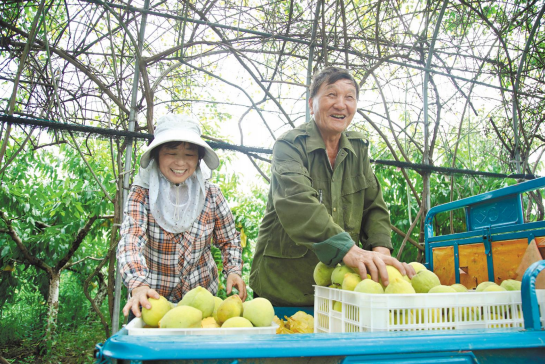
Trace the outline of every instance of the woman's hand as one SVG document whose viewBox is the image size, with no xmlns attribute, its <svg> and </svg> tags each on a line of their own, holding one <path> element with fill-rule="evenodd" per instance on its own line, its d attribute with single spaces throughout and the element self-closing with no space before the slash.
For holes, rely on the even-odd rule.
<svg viewBox="0 0 545 364">
<path fill-rule="evenodd" d="M 246 286 L 243 280 L 238 274 L 234 273 L 230 273 L 227 278 L 226 294 L 227 292 L 228 296 L 232 291 L 233 286 L 238 290 L 238 294 L 242 301 L 244 302 L 247 296 Z"/>
<path fill-rule="evenodd" d="M 373 251 L 369 251 L 362 249 L 355 245 L 354 245 L 343 258 L 343 262 L 348 266 L 353 268 L 357 268 L 361 278 L 363 279 L 367 278 L 368 273 L 374 281 L 378 282 L 380 277 L 385 286 L 389 285 L 388 274 L 386 269 L 386 265 L 394 266 L 403 275 L 407 274 L 410 279 L 415 273 L 414 268 L 407 264 L 399 262 L 399 261 L 390 255 L 389 249 L 380 247 L 374 248 Z"/>
<path fill-rule="evenodd" d="M 130 309 L 136 317 L 141 317 L 140 306 L 150 309 L 151 305 L 147 298 L 159 299 L 160 295 L 153 289 L 148 286 L 139 286 L 141 287 L 134 288 L 131 292 L 131 298 L 127 302 L 123 309 L 124 316 L 128 316 Z"/>
</svg>

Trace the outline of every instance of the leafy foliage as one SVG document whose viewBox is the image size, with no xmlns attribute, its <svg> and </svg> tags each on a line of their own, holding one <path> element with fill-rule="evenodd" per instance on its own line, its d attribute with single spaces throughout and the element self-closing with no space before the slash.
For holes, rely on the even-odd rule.
<svg viewBox="0 0 545 364">
<path fill-rule="evenodd" d="M 219 173 L 215 173 L 215 182 L 218 183 L 223 193 L 228 201 L 235 219 L 236 227 L 240 234 L 241 239 L 243 264 L 242 277 L 247 286 L 247 290 L 249 298 L 253 297 L 253 292 L 248 285 L 250 270 L 258 234 L 259 226 L 265 210 L 266 200 L 266 193 L 263 187 L 254 186 L 249 192 L 244 192 L 239 189 L 240 184 L 236 174 L 228 174 L 224 172 L 229 166 L 223 163 Z M 223 299 L 227 297 L 225 277 L 220 274 L 220 289 L 217 295 Z M 219 272 L 222 268 L 221 251 L 213 245 L 212 250 Z"/>
<path fill-rule="evenodd" d="M 268 147 L 283 132 L 304 121 L 307 73 L 328 65 L 349 67 L 361 86 L 359 113 L 352 126 L 369 134 L 374 157 L 422 164 L 427 157 L 432 165 L 501 173 L 515 173 L 518 143 L 522 173 L 540 173 L 544 137 L 544 27 L 527 43 L 542 6 L 539 1 L 449 1 L 443 20 L 438 24 L 441 2 L 355 0 L 350 2 L 325 2 L 318 17 L 316 38 L 311 40 L 316 2 L 161 1 L 151 3 L 141 55 L 136 46 L 142 18 L 139 11 L 85 1 L 70 5 L 57 1 L 45 2 L 45 14 L 38 14 L 39 1 L 0 1 L 0 113 L 35 118 L 127 131 L 132 108 L 136 114 L 136 131 L 151 132 L 155 118 L 166 112 L 188 113 L 197 116 L 207 137 L 238 143 L 241 151 L 248 145 Z M 123 157 L 127 140 L 96 140 L 79 137 L 75 142 L 67 135 L 54 131 L 47 133 L 14 126 L 10 134 L 2 123 L 0 144 L 6 142 L 7 152 L 0 156 L 0 210 L 7 219 L 0 219 L 0 343 L 31 348 L 24 361 L 36 361 L 32 346 L 41 336 L 47 313 L 48 277 L 28 261 L 9 233 L 11 227 L 31 256 L 53 267 L 70 251 L 76 234 L 91 216 L 109 216 L 96 222 L 69 262 L 75 263 L 61 274 L 58 347 L 45 359 L 52 362 L 81 361 L 83 356 L 67 347 L 84 347 L 100 336 L 96 318 L 82 292 L 83 283 L 99 262 L 86 257 L 104 258 L 121 217 L 101 188 L 113 199 L 123 174 Z M 222 167 L 213 177 L 230 203 L 243 241 L 243 278 L 247 282 L 259 226 L 265 208 L 267 186 L 258 185 L 244 191 L 232 154 L 221 152 Z M 424 182 L 420 173 L 376 164 L 375 170 L 390 208 L 392 224 L 406 233 L 419 211 Z M 431 174 L 429 197 L 433 206 L 514 184 L 516 180 Z M 462 211 L 456 211 L 451 225 L 449 214 L 437 216 L 434 228 L 439 235 L 466 229 Z M 527 220 L 543 220 L 542 197 L 523 197 Z M 427 110 L 423 106 L 422 69 L 429 54 L 431 59 Z M 19 75 L 17 71 L 33 29 L 37 35 Z M 417 249 L 408 243 L 401 256 L 402 261 L 417 260 Z M 139 94 L 132 92 L 136 58 L 140 60 Z M 100 269 L 106 283 L 111 285 L 113 266 Z M 398 254 L 403 238 L 393 233 L 394 254 Z M 410 238 L 421 242 L 421 224 L 417 223 Z M 95 174 L 91 173 L 74 146 L 76 142 Z M 131 159 L 137 163 L 142 143 L 137 143 Z M 107 318 L 112 308 L 103 301 L 100 309 Z M 10 110 L 9 98 L 16 87 L 15 106 Z M 220 251 L 214 249 L 214 257 L 221 271 Z M 516 77 L 520 65 L 519 89 L 515 93 Z M 314 46 L 314 59 L 309 59 L 309 44 Z M 525 63 L 521 63 L 525 46 L 529 45 Z M 518 115 L 518 134 L 514 129 L 514 115 Z M 219 295 L 226 296 L 224 277 Z M 438 38 L 431 39 L 437 24 Z M 226 27 L 213 28 L 213 21 Z M 259 171 L 268 176 L 267 166 Z M 202 24 L 191 19 L 212 21 Z M 96 277 L 91 286 L 101 284 Z M 428 133 L 423 132 L 425 119 Z"/>
</svg>

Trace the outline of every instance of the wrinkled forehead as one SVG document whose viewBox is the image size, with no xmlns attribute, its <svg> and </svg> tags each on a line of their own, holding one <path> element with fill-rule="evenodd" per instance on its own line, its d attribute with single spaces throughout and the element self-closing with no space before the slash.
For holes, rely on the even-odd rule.
<svg viewBox="0 0 545 364">
<path fill-rule="evenodd" d="M 342 88 L 349 92 L 357 93 L 357 90 L 352 80 L 345 78 L 343 78 L 331 83 L 323 83 L 320 88 L 322 90 L 326 91 L 332 89 L 337 89 Z"/>
</svg>

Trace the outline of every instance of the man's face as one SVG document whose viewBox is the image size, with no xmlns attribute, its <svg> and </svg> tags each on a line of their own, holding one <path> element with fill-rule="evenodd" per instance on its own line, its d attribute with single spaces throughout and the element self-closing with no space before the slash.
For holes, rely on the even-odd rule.
<svg viewBox="0 0 545 364">
<path fill-rule="evenodd" d="M 357 109 L 357 91 L 352 81 L 347 79 L 341 79 L 332 84 L 327 84 L 323 83 L 314 97 L 309 100 L 309 104 L 311 112 L 314 116 L 317 125 L 323 137 L 324 136 L 335 136 L 340 134 L 347 129 L 351 122 Z"/>
</svg>

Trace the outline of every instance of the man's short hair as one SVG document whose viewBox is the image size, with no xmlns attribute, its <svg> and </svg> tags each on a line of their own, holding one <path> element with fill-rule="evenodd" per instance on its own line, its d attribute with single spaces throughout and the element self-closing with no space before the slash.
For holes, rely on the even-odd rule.
<svg viewBox="0 0 545 364">
<path fill-rule="evenodd" d="M 322 84 L 330 85 L 340 80 L 345 79 L 352 81 L 356 89 L 356 99 L 359 99 L 359 86 L 358 84 L 348 70 L 342 68 L 334 67 L 330 66 L 323 69 L 314 75 L 310 87 L 310 98 L 312 98 L 316 95 Z"/>
</svg>

